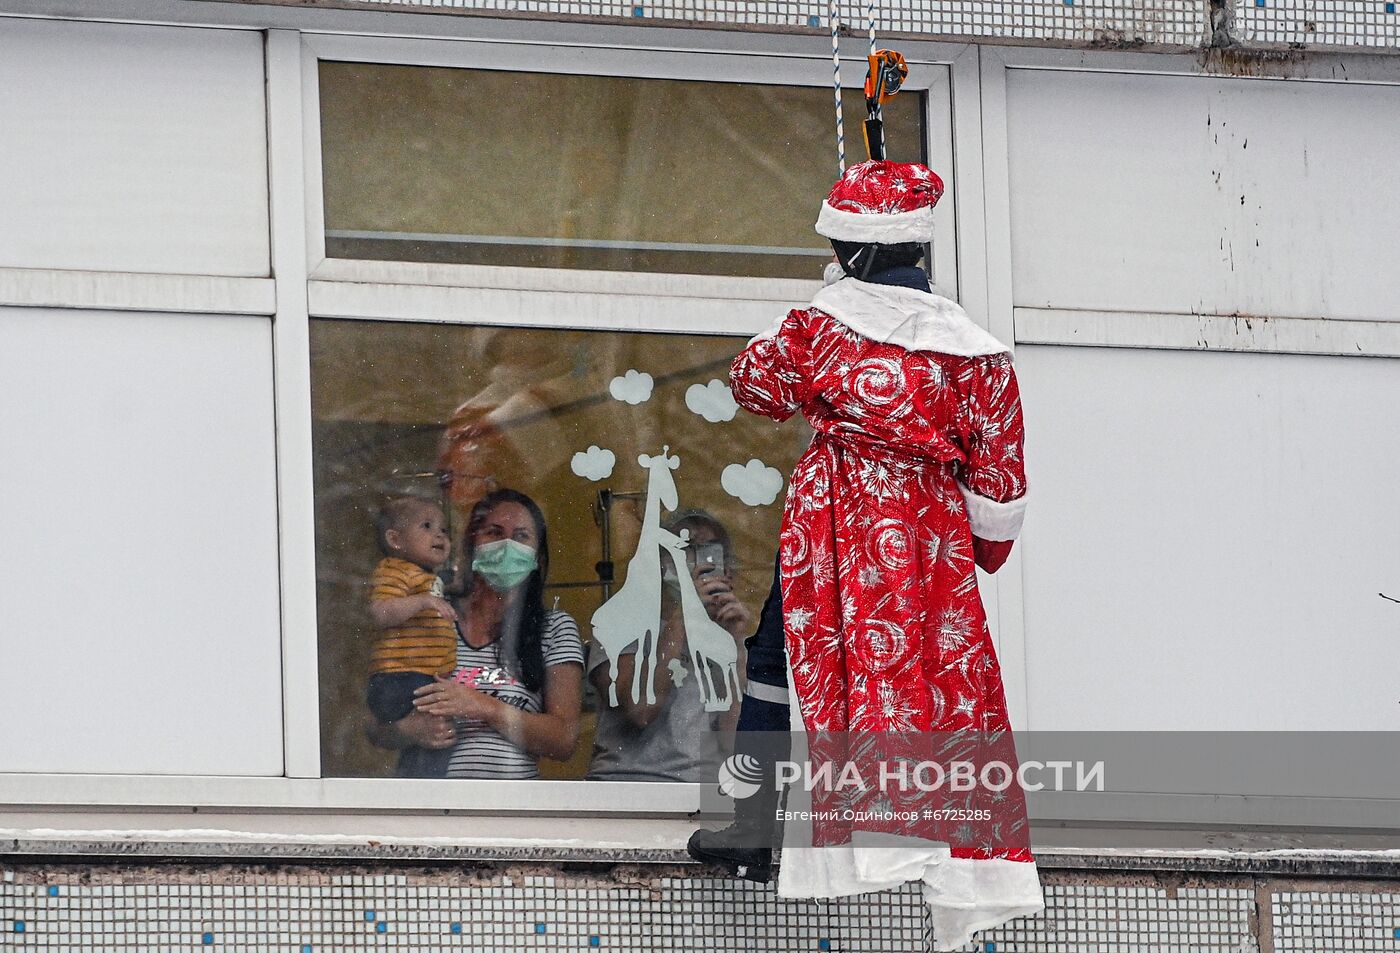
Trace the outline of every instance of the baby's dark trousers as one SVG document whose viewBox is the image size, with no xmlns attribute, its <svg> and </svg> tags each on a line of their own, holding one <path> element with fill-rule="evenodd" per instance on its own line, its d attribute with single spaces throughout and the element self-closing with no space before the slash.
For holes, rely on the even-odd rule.
<svg viewBox="0 0 1400 953">
<path fill-rule="evenodd" d="M 413 711 L 414 691 L 420 687 L 434 683 L 434 675 L 414 672 L 373 673 L 367 687 L 367 704 L 374 717 L 383 724 L 396 722 Z M 397 776 L 409 778 L 445 778 L 453 749 L 430 749 L 414 746 L 401 749 L 396 771 Z"/>
</svg>

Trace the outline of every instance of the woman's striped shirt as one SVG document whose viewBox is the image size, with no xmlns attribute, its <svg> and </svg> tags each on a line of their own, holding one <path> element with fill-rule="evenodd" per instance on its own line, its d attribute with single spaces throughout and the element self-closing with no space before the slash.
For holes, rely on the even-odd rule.
<svg viewBox="0 0 1400 953">
<path fill-rule="evenodd" d="M 458 741 L 452 752 L 447 774 L 448 778 L 533 779 L 538 777 L 538 758 L 526 752 L 480 721 L 456 719 Z M 539 693 L 532 692 L 503 669 L 498 640 L 482 648 L 472 648 L 460 636 L 457 641 L 457 667 L 474 672 L 472 684 L 480 690 L 529 713 L 543 712 L 543 699 Z M 547 611 L 542 640 L 545 668 L 567 663 L 583 666 L 584 652 L 577 625 L 565 611 Z"/>
</svg>

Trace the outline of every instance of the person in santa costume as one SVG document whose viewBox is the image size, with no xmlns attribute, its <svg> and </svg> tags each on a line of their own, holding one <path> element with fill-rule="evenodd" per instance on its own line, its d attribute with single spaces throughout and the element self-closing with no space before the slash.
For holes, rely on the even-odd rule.
<svg viewBox="0 0 1400 953">
<path fill-rule="evenodd" d="M 1021 526 L 1026 500 L 1021 403 L 1009 350 L 931 286 L 918 263 L 933 234 L 933 208 L 944 190 L 940 178 L 924 165 L 872 160 L 849 167 L 822 205 L 815 230 L 832 241 L 842 276 L 822 289 L 807 308 L 791 311 L 749 342 L 730 368 L 732 395 L 746 410 L 782 421 L 801 411 L 816 432 L 789 481 L 779 549 L 778 574 L 756 640 L 782 623 L 791 731 L 809 738 L 975 737 L 994 739 L 991 750 L 1015 764 L 1001 676 L 977 586 L 976 567 L 992 573 L 1004 563 Z M 992 820 L 961 837 L 878 825 L 813 832 L 816 839 L 783 847 L 778 894 L 787 897 L 837 897 L 922 882 L 939 950 L 953 950 L 979 931 L 1044 909 L 1021 790 L 1014 787 L 968 803 L 986 807 Z M 755 832 L 773 828 L 771 796 L 736 801 L 736 825 L 725 832 L 697 832 L 690 845 L 695 856 L 767 873 L 765 847 L 755 847 Z M 772 673 L 745 696 L 739 727 L 775 729 Z M 876 846 L 861 833 L 905 834 Z"/>
</svg>

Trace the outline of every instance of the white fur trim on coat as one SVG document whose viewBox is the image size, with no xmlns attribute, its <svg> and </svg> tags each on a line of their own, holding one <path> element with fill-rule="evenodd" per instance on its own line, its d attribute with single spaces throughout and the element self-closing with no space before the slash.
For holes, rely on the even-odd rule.
<svg viewBox="0 0 1400 953">
<path fill-rule="evenodd" d="M 958 486 L 965 501 L 971 528 L 975 536 L 988 541 L 1006 541 L 1015 540 L 1021 531 L 1027 499 L 1027 495 L 1005 502 L 998 502 L 977 494 L 959 481 Z"/>
<path fill-rule="evenodd" d="M 981 356 L 1009 352 L 1008 348 L 974 322 L 957 303 L 941 295 L 904 287 L 871 283 L 848 277 L 824 288 L 813 298 L 811 306 L 829 315 L 861 336 L 878 342 L 894 344 L 910 350 L 925 350 L 961 356 Z"/>
<path fill-rule="evenodd" d="M 810 832 L 809 826 L 789 822 L 783 826 L 777 893 L 782 898 L 835 898 L 892 889 L 909 882 L 921 882 L 923 899 L 930 911 L 935 951 L 954 951 L 972 941 L 974 933 L 1001 925 L 1012 919 L 1041 913 L 1046 907 L 1035 861 L 953 858 L 947 844 L 856 831 L 849 844 L 815 847 L 799 835 Z M 789 723 L 793 734 L 804 735 L 806 730 L 791 663 L 788 658 Z M 810 793 L 793 784 L 788 790 L 787 810 L 810 810 Z"/>
<path fill-rule="evenodd" d="M 827 238 L 850 242 L 892 244 L 915 242 L 926 244 L 932 241 L 934 232 L 933 206 L 927 206 L 906 212 L 879 213 L 871 212 L 855 212 L 838 209 L 823 201 L 815 227 L 816 231 Z"/>
<path fill-rule="evenodd" d="M 974 933 L 999 926 L 1014 918 L 1039 914 L 1046 907 L 1035 861 L 953 858 L 948 844 L 856 831 L 848 844 L 815 847 L 800 834 L 810 833 L 810 826 L 790 822 L 783 825 L 777 892 L 783 898 L 835 898 L 898 888 L 908 882 L 920 882 L 934 932 L 934 950 L 944 953 L 959 949 L 972 941 Z M 804 737 L 807 731 L 790 656 L 786 658 L 790 731 Z M 798 811 L 811 809 L 811 794 L 799 784 L 790 785 L 785 809 Z"/>
</svg>

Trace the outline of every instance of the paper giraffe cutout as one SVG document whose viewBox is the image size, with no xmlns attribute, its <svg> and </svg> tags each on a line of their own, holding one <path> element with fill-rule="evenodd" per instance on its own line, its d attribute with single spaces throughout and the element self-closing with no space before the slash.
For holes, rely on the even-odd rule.
<svg viewBox="0 0 1400 953">
<path fill-rule="evenodd" d="M 711 619 L 696 588 L 685 558 L 684 550 L 688 543 L 688 529 L 678 536 L 661 530 L 661 543 L 673 562 L 680 585 L 681 604 L 687 643 L 704 706 L 706 711 L 724 711 L 730 708 L 739 692 L 737 669 L 737 649 L 734 636 Z M 711 661 L 720 668 L 720 679 L 717 687 L 710 666 Z M 724 689 L 722 700 L 716 687 Z"/>
<path fill-rule="evenodd" d="M 657 557 L 659 541 L 661 507 L 674 511 L 678 507 L 677 490 L 670 472 L 680 466 L 680 458 L 668 456 L 669 447 L 656 456 L 639 455 L 637 463 L 650 471 L 641 535 L 635 552 L 628 564 L 625 582 L 590 618 L 593 638 L 609 657 L 609 707 L 617 707 L 617 678 L 619 657 L 630 644 L 637 643 L 637 657 L 634 665 L 632 695 L 634 703 L 641 704 L 642 654 L 646 653 L 648 670 L 646 685 L 647 704 L 655 704 L 654 680 L 659 629 L 662 586 L 660 561 Z"/>
<path fill-rule="evenodd" d="M 668 445 L 658 456 L 639 455 L 638 464 L 650 471 L 642 527 L 636 551 L 628 563 L 624 584 L 591 617 L 592 636 L 609 658 L 609 706 L 617 707 L 618 662 L 623 652 L 635 642 L 637 655 L 633 670 L 632 699 L 639 705 L 643 696 L 643 654 L 646 658 L 645 693 L 646 704 L 656 704 L 655 687 L 662 595 L 661 555 L 663 550 L 675 565 L 686 638 L 706 711 L 729 710 L 739 693 L 737 671 L 737 647 L 733 636 L 709 617 L 684 558 L 689 534 L 680 537 L 661 528 L 661 510 L 672 511 L 678 509 L 678 496 L 672 472 L 680 466 L 680 458 L 670 455 Z M 677 660 L 671 661 L 673 681 L 680 686 L 682 679 L 676 677 Z M 710 663 L 720 667 L 719 685 L 715 683 Z"/>
</svg>

